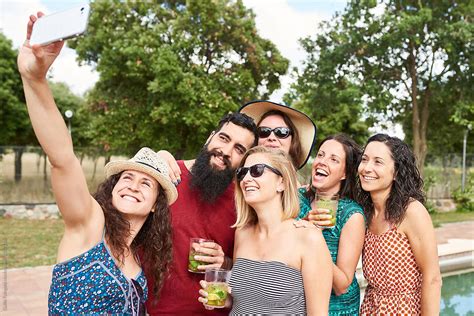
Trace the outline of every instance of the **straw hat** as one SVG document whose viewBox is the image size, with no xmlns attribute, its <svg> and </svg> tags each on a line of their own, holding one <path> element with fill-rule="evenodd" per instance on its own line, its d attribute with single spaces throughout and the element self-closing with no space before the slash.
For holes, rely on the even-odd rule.
<svg viewBox="0 0 474 316">
<path fill-rule="evenodd" d="M 106 177 L 108 177 L 126 170 L 133 170 L 145 173 L 158 181 L 167 196 L 169 206 L 176 201 L 178 194 L 176 188 L 170 179 L 168 167 L 167 163 L 155 152 L 149 148 L 143 147 L 138 151 L 134 157 L 129 160 L 122 160 L 109 162 L 105 167 Z"/>
<path fill-rule="evenodd" d="M 269 101 L 261 100 L 263 101 L 258 100 L 247 103 L 239 109 L 239 112 L 244 113 L 251 117 L 258 123 L 263 115 L 267 112 L 273 110 L 277 110 L 283 112 L 290 118 L 297 130 L 299 135 L 302 148 L 302 153 L 297 162 L 298 166 L 300 170 L 306 163 L 309 158 L 312 148 L 316 139 L 316 127 L 312 120 L 305 114 L 297 110 L 284 105 L 279 104 Z"/>
</svg>

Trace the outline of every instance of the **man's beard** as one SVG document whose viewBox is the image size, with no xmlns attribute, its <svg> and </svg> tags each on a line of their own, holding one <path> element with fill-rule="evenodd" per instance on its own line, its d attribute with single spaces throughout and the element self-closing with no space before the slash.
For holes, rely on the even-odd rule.
<svg viewBox="0 0 474 316">
<path fill-rule="evenodd" d="M 190 188 L 199 191 L 201 200 L 212 204 L 219 197 L 224 193 L 233 180 L 234 170 L 232 170 L 230 160 L 215 150 L 209 151 L 206 144 L 200 152 L 197 157 L 194 164 L 191 169 Z M 210 162 L 211 156 L 221 156 L 226 166 L 225 170 L 217 170 L 212 167 Z"/>
</svg>

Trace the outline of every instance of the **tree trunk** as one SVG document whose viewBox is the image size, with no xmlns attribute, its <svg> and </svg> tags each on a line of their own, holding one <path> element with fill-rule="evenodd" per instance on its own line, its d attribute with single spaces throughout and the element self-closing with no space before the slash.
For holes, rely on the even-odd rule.
<svg viewBox="0 0 474 316">
<path fill-rule="evenodd" d="M 15 165 L 14 176 L 15 182 L 17 182 L 21 181 L 22 175 L 22 157 L 25 148 L 21 146 L 17 146 L 19 147 L 14 147 L 14 167 Z"/>
<path fill-rule="evenodd" d="M 424 140 L 421 129 L 420 111 L 418 101 L 418 87 L 417 85 L 418 81 L 416 69 L 416 64 L 415 57 L 413 52 L 414 48 L 413 47 L 407 60 L 408 64 L 407 65 L 411 80 L 411 89 L 410 93 L 411 97 L 412 109 L 413 114 L 412 119 L 413 141 L 413 150 L 415 155 L 417 159 L 417 165 L 419 169 L 421 174 L 423 174 L 423 166 L 424 160 L 426 153 L 426 149 L 425 149 L 423 154 L 423 143 L 426 148 L 426 131 L 425 130 Z"/>
<path fill-rule="evenodd" d="M 47 165 L 48 161 L 47 156 L 44 152 L 43 157 L 43 179 L 45 183 L 46 183 L 48 179 L 47 174 Z"/>
<path fill-rule="evenodd" d="M 423 177 L 424 170 L 424 166 L 428 149 L 427 144 L 427 135 L 429 115 L 429 105 L 431 94 L 430 86 L 428 82 L 424 95 L 423 102 L 423 106 L 421 111 L 420 134 L 421 138 L 420 139 L 420 149 L 419 156 L 417 156 L 417 161 L 420 172 Z"/>
</svg>

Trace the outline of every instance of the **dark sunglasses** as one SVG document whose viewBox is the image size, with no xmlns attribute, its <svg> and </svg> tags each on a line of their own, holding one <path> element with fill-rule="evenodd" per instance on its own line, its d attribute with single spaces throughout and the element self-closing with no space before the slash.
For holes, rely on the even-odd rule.
<svg viewBox="0 0 474 316">
<path fill-rule="evenodd" d="M 273 132 L 276 137 L 282 139 L 289 137 L 292 133 L 291 129 L 287 127 L 278 127 L 271 129 L 273 128 L 267 127 L 258 127 L 258 134 L 259 138 L 266 138 L 270 136 L 272 132 Z"/>
<path fill-rule="evenodd" d="M 265 168 L 269 169 L 270 170 L 274 173 L 280 176 L 282 176 L 281 172 L 273 167 L 262 163 L 260 164 L 256 164 L 250 167 L 241 167 L 236 170 L 236 177 L 238 182 L 242 181 L 246 175 L 249 170 L 250 174 L 253 178 L 257 178 L 261 176 L 264 172 Z"/>
</svg>

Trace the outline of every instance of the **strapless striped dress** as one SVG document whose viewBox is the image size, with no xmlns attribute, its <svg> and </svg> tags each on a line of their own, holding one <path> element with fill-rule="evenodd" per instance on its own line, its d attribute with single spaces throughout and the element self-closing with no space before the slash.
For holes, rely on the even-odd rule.
<svg viewBox="0 0 474 316">
<path fill-rule="evenodd" d="M 300 271 L 281 262 L 273 261 L 258 261 L 242 258 L 237 258 L 234 264 L 229 284 L 232 290 L 233 304 L 232 310 L 230 315 L 240 315 L 244 314 L 261 315 L 305 315 L 306 311 L 305 296 L 302 276 Z"/>
</svg>

